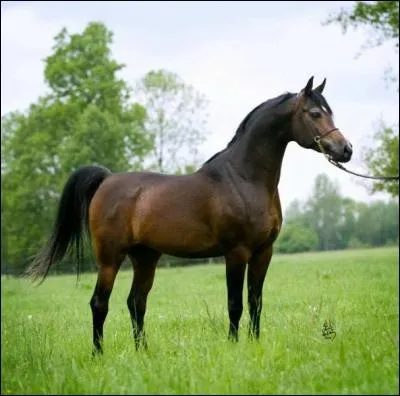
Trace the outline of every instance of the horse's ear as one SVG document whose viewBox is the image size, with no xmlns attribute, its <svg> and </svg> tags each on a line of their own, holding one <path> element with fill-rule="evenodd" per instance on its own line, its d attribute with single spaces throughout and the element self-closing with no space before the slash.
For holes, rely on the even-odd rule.
<svg viewBox="0 0 400 396">
<path fill-rule="evenodd" d="M 321 95 L 322 93 L 326 83 L 326 79 L 325 77 L 323 81 L 316 89 L 315 87 L 315 91 L 319 92 Z"/>
<path fill-rule="evenodd" d="M 303 91 L 305 96 L 309 96 L 312 90 L 313 84 L 313 80 L 314 76 L 312 76 L 308 81 L 306 86 Z"/>
</svg>

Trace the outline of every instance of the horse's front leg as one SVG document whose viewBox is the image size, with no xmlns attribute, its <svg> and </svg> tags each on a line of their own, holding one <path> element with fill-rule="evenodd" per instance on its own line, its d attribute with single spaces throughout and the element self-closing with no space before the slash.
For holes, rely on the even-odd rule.
<svg viewBox="0 0 400 396">
<path fill-rule="evenodd" d="M 250 317 L 249 337 L 254 337 L 258 339 L 260 334 L 260 319 L 262 307 L 262 291 L 264 282 L 271 258 L 273 249 L 271 245 L 253 255 L 249 262 L 247 275 L 248 295 L 248 302 Z"/>
<path fill-rule="evenodd" d="M 238 249 L 231 252 L 225 256 L 226 262 L 226 276 L 227 286 L 228 304 L 229 322 L 230 320 L 229 329 L 229 339 L 236 341 L 238 340 L 238 334 L 239 324 L 243 309 L 243 298 L 242 296 L 246 264 L 248 259 L 248 253 L 243 249 Z"/>
</svg>

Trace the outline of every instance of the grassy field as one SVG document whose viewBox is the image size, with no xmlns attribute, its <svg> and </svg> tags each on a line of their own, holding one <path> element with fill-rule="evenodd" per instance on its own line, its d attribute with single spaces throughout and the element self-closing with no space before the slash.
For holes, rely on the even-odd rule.
<svg viewBox="0 0 400 396">
<path fill-rule="evenodd" d="M 154 286 L 149 297 L 146 324 L 149 347 L 148 351 L 135 352 L 126 301 L 132 278 L 132 271 L 119 272 L 110 303 L 110 310 L 105 326 L 104 357 L 91 360 L 91 311 L 88 303 L 95 283 L 95 274 L 84 274 L 77 287 L 75 276 L 50 277 L 38 289 L 21 279 L 2 279 L 1 346 L 2 394 L 215 394 L 399 394 L 399 269 L 397 248 L 378 249 L 277 256 L 273 258 L 264 288 L 260 342 L 252 342 L 247 339 L 248 312 L 247 305 L 242 318 L 239 343 L 233 344 L 227 340 L 227 320 L 225 274 L 224 264 L 158 270 Z M 324 338 L 321 332 L 325 321 L 330 321 L 337 335 L 333 340 Z"/>
</svg>

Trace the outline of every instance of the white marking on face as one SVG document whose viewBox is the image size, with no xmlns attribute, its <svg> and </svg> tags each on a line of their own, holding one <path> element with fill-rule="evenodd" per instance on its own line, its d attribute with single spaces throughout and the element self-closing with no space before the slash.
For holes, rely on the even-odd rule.
<svg viewBox="0 0 400 396">
<path fill-rule="evenodd" d="M 327 109 L 322 105 L 321 104 L 321 108 L 322 108 L 324 112 L 328 113 Z"/>
</svg>

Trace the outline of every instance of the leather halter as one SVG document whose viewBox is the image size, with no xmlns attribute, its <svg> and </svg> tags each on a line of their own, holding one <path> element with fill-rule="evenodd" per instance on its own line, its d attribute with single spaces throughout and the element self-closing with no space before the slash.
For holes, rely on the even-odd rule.
<svg viewBox="0 0 400 396">
<path fill-rule="evenodd" d="M 318 132 L 318 128 L 315 127 L 318 133 L 314 136 L 313 141 L 310 145 L 306 146 L 306 148 L 310 148 L 315 142 L 319 149 L 324 156 L 328 161 L 330 163 L 340 169 L 350 174 L 364 178 L 377 180 L 390 181 L 398 181 L 400 176 L 374 176 L 364 175 L 347 169 L 342 165 L 333 159 L 324 149 L 321 143 L 321 139 L 325 137 L 332 132 L 339 129 L 335 127 L 329 130 L 322 134 Z M 300 97 L 296 102 L 294 109 L 294 115 L 297 111 L 300 103 Z M 297 98 L 301 95 L 302 91 L 298 93 Z M 302 109 L 304 112 L 309 110 Z"/>
<path fill-rule="evenodd" d="M 339 130 L 336 127 L 329 130 L 323 134 L 314 136 L 313 143 L 312 143 L 307 147 L 310 147 L 314 142 L 317 143 L 318 147 L 320 145 L 320 141 L 321 139 L 326 137 L 327 135 L 336 130 Z"/>
<path fill-rule="evenodd" d="M 335 127 L 321 134 L 317 127 L 315 127 L 317 134 L 313 136 L 313 141 L 308 145 L 304 147 L 306 148 L 310 148 L 315 142 L 320 149 L 321 149 L 321 145 L 320 141 L 332 132 L 339 129 Z M 298 98 L 294 107 L 294 114 L 296 114 L 299 106 L 301 98 L 299 96 L 301 95 L 302 91 L 297 94 Z M 309 110 L 302 108 L 303 112 L 307 112 Z"/>
</svg>

